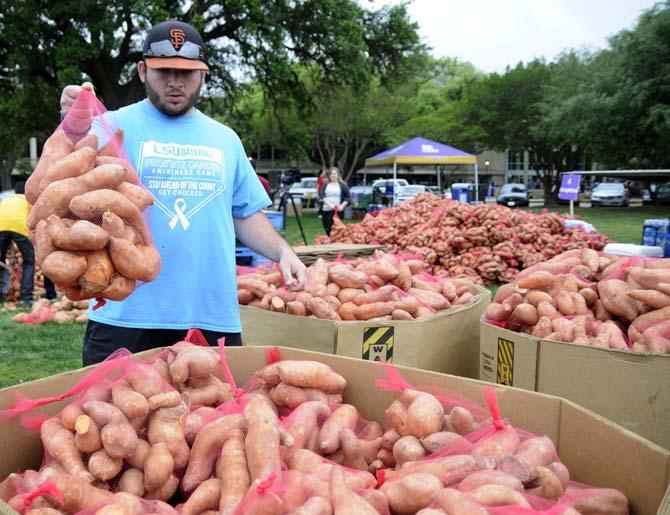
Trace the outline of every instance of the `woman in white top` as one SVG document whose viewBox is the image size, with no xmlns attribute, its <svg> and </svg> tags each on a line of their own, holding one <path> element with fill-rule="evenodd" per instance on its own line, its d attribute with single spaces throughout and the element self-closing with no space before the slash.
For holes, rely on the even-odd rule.
<svg viewBox="0 0 670 515">
<path fill-rule="evenodd" d="M 318 196 L 322 206 L 322 221 L 327 235 L 330 236 L 331 229 L 333 224 L 333 218 L 336 213 L 343 211 L 350 201 L 350 196 L 349 189 L 345 183 L 340 180 L 340 173 L 337 167 L 332 167 L 329 173 L 329 181 L 321 189 Z"/>
</svg>

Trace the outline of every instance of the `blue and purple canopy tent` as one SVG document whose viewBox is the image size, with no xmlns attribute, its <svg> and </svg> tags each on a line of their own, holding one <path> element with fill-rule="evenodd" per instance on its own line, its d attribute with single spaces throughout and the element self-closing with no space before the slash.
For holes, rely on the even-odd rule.
<svg viewBox="0 0 670 515">
<path fill-rule="evenodd" d="M 478 190 L 478 173 L 476 156 L 447 145 L 423 138 L 419 137 L 408 140 L 399 145 L 380 153 L 365 160 L 365 167 L 392 166 L 393 170 L 393 178 L 397 179 L 397 165 L 403 165 L 459 165 L 473 165 L 475 174 L 475 195 Z M 440 173 L 437 172 L 438 186 L 440 188 Z"/>
</svg>

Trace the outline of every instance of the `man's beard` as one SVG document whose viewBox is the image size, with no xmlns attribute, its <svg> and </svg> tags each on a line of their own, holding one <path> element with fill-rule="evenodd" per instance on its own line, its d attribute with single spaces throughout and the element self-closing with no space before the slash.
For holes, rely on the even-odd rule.
<svg viewBox="0 0 670 515">
<path fill-rule="evenodd" d="M 202 84 L 202 81 L 195 92 L 191 95 L 187 97 L 187 101 L 183 108 L 176 110 L 166 101 L 162 100 L 159 94 L 153 88 L 148 80 L 145 83 L 145 88 L 146 94 L 153 106 L 165 115 L 175 117 L 180 116 L 188 112 L 192 108 L 193 108 L 199 97 Z"/>
</svg>

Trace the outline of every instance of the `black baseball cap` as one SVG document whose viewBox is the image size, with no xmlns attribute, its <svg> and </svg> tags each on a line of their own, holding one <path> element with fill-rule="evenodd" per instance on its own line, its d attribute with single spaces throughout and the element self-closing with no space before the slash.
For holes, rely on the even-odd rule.
<svg viewBox="0 0 670 515">
<path fill-rule="evenodd" d="M 208 67 L 204 62 L 204 50 L 203 43 L 200 33 L 191 25 L 177 20 L 169 20 L 153 26 L 149 31 L 143 45 L 143 55 L 148 67 L 154 69 L 169 68 L 207 71 Z"/>
</svg>

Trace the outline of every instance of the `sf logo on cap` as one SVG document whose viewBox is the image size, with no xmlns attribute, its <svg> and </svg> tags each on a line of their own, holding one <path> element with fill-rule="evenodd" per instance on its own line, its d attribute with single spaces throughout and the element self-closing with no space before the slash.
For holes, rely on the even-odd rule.
<svg viewBox="0 0 670 515">
<path fill-rule="evenodd" d="M 183 46 L 186 40 L 186 35 L 183 30 L 178 28 L 170 29 L 170 39 L 173 46 L 177 51 Z"/>
</svg>

